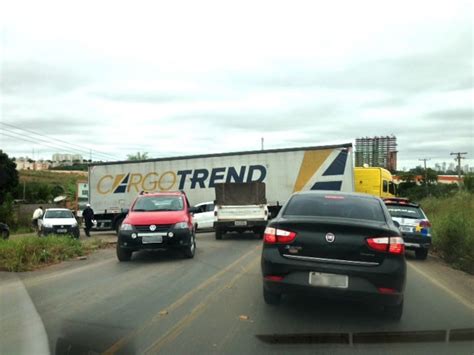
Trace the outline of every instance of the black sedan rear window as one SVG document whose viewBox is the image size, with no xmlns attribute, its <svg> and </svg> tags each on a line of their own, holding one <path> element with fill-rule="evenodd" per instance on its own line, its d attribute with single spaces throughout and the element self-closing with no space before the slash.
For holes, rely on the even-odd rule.
<svg viewBox="0 0 474 355">
<path fill-rule="evenodd" d="M 367 220 L 385 221 L 384 213 L 381 205 L 378 200 L 354 196 L 332 195 L 314 195 L 305 194 L 293 196 L 285 208 L 283 216 L 304 216 L 327 217 L 336 217 Z"/>
</svg>

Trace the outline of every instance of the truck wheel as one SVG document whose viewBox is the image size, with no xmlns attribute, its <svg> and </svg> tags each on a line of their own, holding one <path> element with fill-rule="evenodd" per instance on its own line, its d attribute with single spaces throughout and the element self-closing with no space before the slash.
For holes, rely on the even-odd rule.
<svg viewBox="0 0 474 355">
<path fill-rule="evenodd" d="M 428 253 L 428 249 L 419 249 L 414 251 L 416 252 L 415 253 L 416 259 L 423 260 L 427 259 Z"/>
<path fill-rule="evenodd" d="M 119 245 L 119 243 L 117 243 L 116 252 L 117 257 L 120 262 L 126 262 L 131 260 L 132 252 L 132 251 L 125 249 L 121 248 Z"/>
<path fill-rule="evenodd" d="M 196 242 L 195 235 L 194 233 L 191 237 L 191 245 L 183 249 L 183 253 L 186 258 L 193 258 L 195 254 L 196 246 Z"/>
<path fill-rule="evenodd" d="M 222 238 L 222 234 L 223 234 L 221 229 L 217 227 L 215 229 L 215 239 L 217 240 L 221 240 Z"/>
<path fill-rule="evenodd" d="M 275 305 L 273 306 L 279 305 L 279 304 L 281 300 L 281 295 L 280 293 L 276 293 L 266 290 L 268 289 L 263 288 L 263 295 L 265 303 L 269 305 Z"/>
</svg>

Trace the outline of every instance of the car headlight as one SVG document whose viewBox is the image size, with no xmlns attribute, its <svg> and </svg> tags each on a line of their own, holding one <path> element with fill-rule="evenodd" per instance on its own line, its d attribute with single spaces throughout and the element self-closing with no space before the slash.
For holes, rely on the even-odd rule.
<svg viewBox="0 0 474 355">
<path fill-rule="evenodd" d="M 76 223 L 75 221 L 72 225 L 73 228 L 77 227 L 78 225 L 77 221 Z"/>
<path fill-rule="evenodd" d="M 125 223 L 123 223 L 120 228 L 121 231 L 129 231 L 133 230 L 133 225 Z"/>
<path fill-rule="evenodd" d="M 174 227 L 176 229 L 188 229 L 188 223 L 186 222 L 178 222 L 180 223 L 176 223 Z"/>
<path fill-rule="evenodd" d="M 52 228 L 52 223 L 44 222 L 43 221 L 42 227 L 47 228 Z"/>
</svg>

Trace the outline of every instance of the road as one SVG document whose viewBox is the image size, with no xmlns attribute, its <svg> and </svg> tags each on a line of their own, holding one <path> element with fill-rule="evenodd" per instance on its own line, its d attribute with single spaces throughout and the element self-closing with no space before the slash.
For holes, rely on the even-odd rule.
<svg viewBox="0 0 474 355">
<path fill-rule="evenodd" d="M 423 262 L 409 258 L 408 276 L 405 299 L 405 312 L 400 322 L 383 320 L 376 309 L 360 305 L 312 298 L 287 297 L 278 308 L 265 305 L 262 298 L 259 261 L 261 244 L 252 234 L 234 235 L 220 241 L 215 241 L 213 233 L 199 233 L 196 258 L 190 260 L 181 258 L 179 254 L 169 255 L 159 252 L 152 253 L 144 252 L 136 253 L 131 263 L 117 263 L 114 248 L 97 252 L 84 261 L 72 261 L 52 266 L 40 271 L 16 274 L 0 273 L 4 281 L 0 293 L 2 345 L 0 354 L 40 352 L 66 353 L 169 354 L 194 354 L 331 353 L 409 353 L 473 354 L 474 343 L 470 341 L 376 344 L 358 343 L 357 333 L 390 332 L 443 331 L 440 336 L 444 339 L 444 331 L 461 328 L 474 328 L 474 307 L 471 301 L 444 282 L 436 279 Z M 354 344 L 313 344 L 321 333 L 343 333 L 336 336 L 349 339 Z M 284 344 L 282 338 L 291 343 Z"/>
</svg>

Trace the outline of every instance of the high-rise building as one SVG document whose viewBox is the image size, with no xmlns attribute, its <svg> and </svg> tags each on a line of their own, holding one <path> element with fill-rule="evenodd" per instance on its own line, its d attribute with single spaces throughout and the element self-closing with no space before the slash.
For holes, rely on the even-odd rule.
<svg viewBox="0 0 474 355">
<path fill-rule="evenodd" d="M 397 146 L 396 137 L 392 135 L 393 136 L 388 136 L 357 138 L 355 146 L 355 166 L 362 166 L 366 164 L 372 167 L 382 167 L 394 172 L 397 168 Z"/>
</svg>

